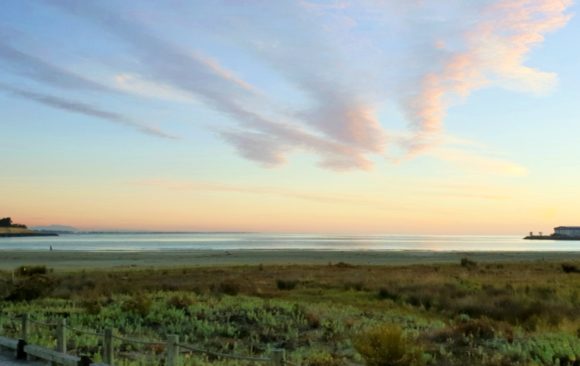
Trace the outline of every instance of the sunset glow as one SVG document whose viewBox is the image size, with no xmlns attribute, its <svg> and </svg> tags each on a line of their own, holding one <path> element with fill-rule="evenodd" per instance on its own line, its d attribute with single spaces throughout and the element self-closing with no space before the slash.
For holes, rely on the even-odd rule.
<svg viewBox="0 0 580 366">
<path fill-rule="evenodd" d="M 555 225 L 580 224 L 580 208 L 578 204 L 580 137 L 580 49 L 576 46 L 580 31 L 576 5 L 568 0 L 401 1 L 167 1 L 164 7 L 155 1 L 132 2 L 53 0 L 7 0 L 0 5 L 0 192 L 0 212 L 28 225 L 66 224 L 83 229 L 135 230 L 477 234 L 527 234 L 530 230 L 550 232 Z"/>
</svg>

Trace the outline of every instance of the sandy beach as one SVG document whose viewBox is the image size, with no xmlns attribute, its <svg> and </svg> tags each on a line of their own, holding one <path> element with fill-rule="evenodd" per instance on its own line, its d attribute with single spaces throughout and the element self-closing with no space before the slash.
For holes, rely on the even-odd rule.
<svg viewBox="0 0 580 366">
<path fill-rule="evenodd" d="M 0 254 L 0 269 L 9 270 L 22 265 L 40 264 L 60 270 L 135 267 L 189 267 L 224 266 L 269 264 L 284 265 L 303 264 L 320 265 L 342 262 L 358 265 L 398 265 L 444 263 L 457 263 L 463 256 L 479 262 L 565 261 L 580 261 L 580 252 L 441 252 L 419 251 L 329 251 L 307 250 L 232 250 L 228 251 L 210 250 L 151 251 L 129 252 L 121 251 L 113 252 L 59 251 L 12 251 L 2 250 Z"/>
</svg>

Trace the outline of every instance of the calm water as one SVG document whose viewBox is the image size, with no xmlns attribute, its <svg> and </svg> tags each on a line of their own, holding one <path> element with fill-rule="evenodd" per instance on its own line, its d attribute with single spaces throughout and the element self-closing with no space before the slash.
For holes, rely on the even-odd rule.
<svg viewBox="0 0 580 366">
<path fill-rule="evenodd" d="M 580 241 L 535 241 L 523 240 L 521 236 L 401 235 L 333 235 L 287 234 L 225 233 L 135 234 L 69 234 L 55 237 L 11 238 L 0 238 L 0 250 L 47 250 L 51 244 L 55 250 L 99 251 L 119 250 L 124 251 L 142 251 L 208 249 L 216 250 L 261 249 L 346 250 L 416 250 L 439 251 L 580 251 Z"/>
</svg>

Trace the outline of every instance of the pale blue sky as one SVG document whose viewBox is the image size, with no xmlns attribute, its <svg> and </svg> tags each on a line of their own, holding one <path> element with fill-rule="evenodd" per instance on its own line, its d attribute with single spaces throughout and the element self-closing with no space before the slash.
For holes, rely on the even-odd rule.
<svg viewBox="0 0 580 366">
<path fill-rule="evenodd" d="M 569 224 L 580 215 L 571 196 L 579 185 L 580 127 L 580 50 L 576 45 L 580 30 L 576 4 L 555 0 L 457 1 L 447 0 L 433 4 L 409 1 L 211 1 L 140 1 L 6 0 L 0 6 L 0 152 L 4 156 L 0 182 L 0 215 L 12 215 L 33 223 L 59 223 L 90 227 L 149 227 L 152 223 L 145 216 L 158 210 L 168 217 L 157 229 L 233 230 L 517 233 L 528 228 L 547 231 L 552 225 Z M 517 206 L 526 208 L 526 214 L 514 219 Z M 221 219 L 218 213 L 230 210 L 233 214 Z"/>
</svg>

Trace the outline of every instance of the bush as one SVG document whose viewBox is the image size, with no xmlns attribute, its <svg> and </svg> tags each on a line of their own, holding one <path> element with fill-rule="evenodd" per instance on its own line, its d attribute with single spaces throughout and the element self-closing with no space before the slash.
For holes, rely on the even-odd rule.
<svg viewBox="0 0 580 366">
<path fill-rule="evenodd" d="M 502 337 L 509 340 L 513 340 L 513 328 L 507 323 L 493 321 L 487 318 L 480 319 L 466 319 L 453 326 L 439 330 L 432 336 L 432 340 L 436 341 L 440 343 L 445 342 L 460 343 L 465 341 L 465 339 L 478 340 L 493 340 L 491 339 Z"/>
<path fill-rule="evenodd" d="M 477 262 L 473 261 L 466 257 L 462 257 L 460 262 L 461 266 L 465 268 L 472 268 L 477 267 Z"/>
<path fill-rule="evenodd" d="M 492 298 L 485 298 L 481 296 L 467 298 L 462 301 L 457 301 L 455 304 L 447 305 L 456 312 L 464 313 L 472 317 L 487 317 L 494 320 L 507 322 L 513 325 L 521 325 L 530 330 L 535 328 L 539 321 L 546 322 L 551 325 L 558 325 L 567 317 L 573 318 L 574 314 L 574 310 L 569 304 L 558 302 L 553 299 L 540 300 L 536 300 L 516 295 L 510 295 L 506 296 L 499 296 Z"/>
<path fill-rule="evenodd" d="M 144 317 L 149 313 L 152 303 L 150 298 L 141 294 L 133 297 L 123 303 L 122 307 L 123 311 L 128 312 Z"/>
<path fill-rule="evenodd" d="M 280 290 L 293 290 L 297 285 L 299 281 L 297 280 L 287 280 L 279 279 L 275 282 L 277 283 L 277 288 Z"/>
<path fill-rule="evenodd" d="M 563 263 L 561 266 L 563 271 L 566 273 L 580 273 L 580 269 L 578 266 L 571 264 L 567 263 Z"/>
<path fill-rule="evenodd" d="M 309 366 L 340 366 L 344 364 L 342 360 L 331 354 L 323 351 L 323 352 L 313 354 L 307 357 L 303 362 L 304 365 Z"/>
<path fill-rule="evenodd" d="M 423 365 L 422 354 L 421 349 L 414 345 L 413 340 L 406 336 L 399 326 L 385 324 L 360 333 L 353 340 L 353 344 L 355 348 L 361 355 L 368 366 L 412 366 Z"/>
<path fill-rule="evenodd" d="M 344 284 L 344 289 L 347 290 L 363 291 L 365 290 L 365 286 L 364 282 L 360 281 L 356 282 L 348 282 Z"/>
<path fill-rule="evenodd" d="M 87 298 L 81 302 L 81 306 L 85 309 L 86 312 L 91 315 L 97 315 L 101 312 L 103 305 L 100 299 L 98 298 Z"/>
<path fill-rule="evenodd" d="M 219 284 L 217 288 L 217 292 L 220 293 L 226 294 L 232 296 L 236 296 L 240 291 L 241 285 L 237 282 L 232 280 L 228 280 Z"/>
<path fill-rule="evenodd" d="M 11 281 L 5 280 L 0 279 L 0 299 L 4 299 L 8 297 L 11 293 L 14 290 L 15 286 Z"/>
<path fill-rule="evenodd" d="M 387 288 L 380 288 L 378 292 L 378 298 L 382 300 L 384 300 L 388 299 L 393 301 L 397 301 L 400 297 L 399 294 L 398 294 Z"/>
<path fill-rule="evenodd" d="M 44 265 L 38 265 L 36 266 L 22 266 L 18 267 L 15 271 L 15 274 L 22 277 L 38 275 L 44 275 L 48 273 L 48 268 Z"/>
<path fill-rule="evenodd" d="M 192 297 L 185 295 L 175 295 L 168 299 L 167 304 L 169 306 L 178 309 L 184 310 L 188 308 L 189 306 L 193 305 L 195 301 Z"/>
<path fill-rule="evenodd" d="M 509 324 L 501 322 L 494 322 L 486 318 L 480 319 L 471 319 L 455 326 L 455 332 L 474 338 L 488 340 L 501 336 L 507 339 L 513 339 L 513 329 Z"/>
<path fill-rule="evenodd" d="M 320 318 L 317 314 L 310 312 L 309 312 L 305 314 L 305 319 L 311 329 L 316 329 L 320 328 L 321 324 L 321 322 Z"/>
<path fill-rule="evenodd" d="M 54 289 L 56 285 L 55 281 L 48 277 L 41 275 L 36 275 L 27 278 L 24 280 L 16 284 L 10 293 L 5 299 L 9 301 L 29 301 L 43 297 L 50 293 Z"/>
</svg>

